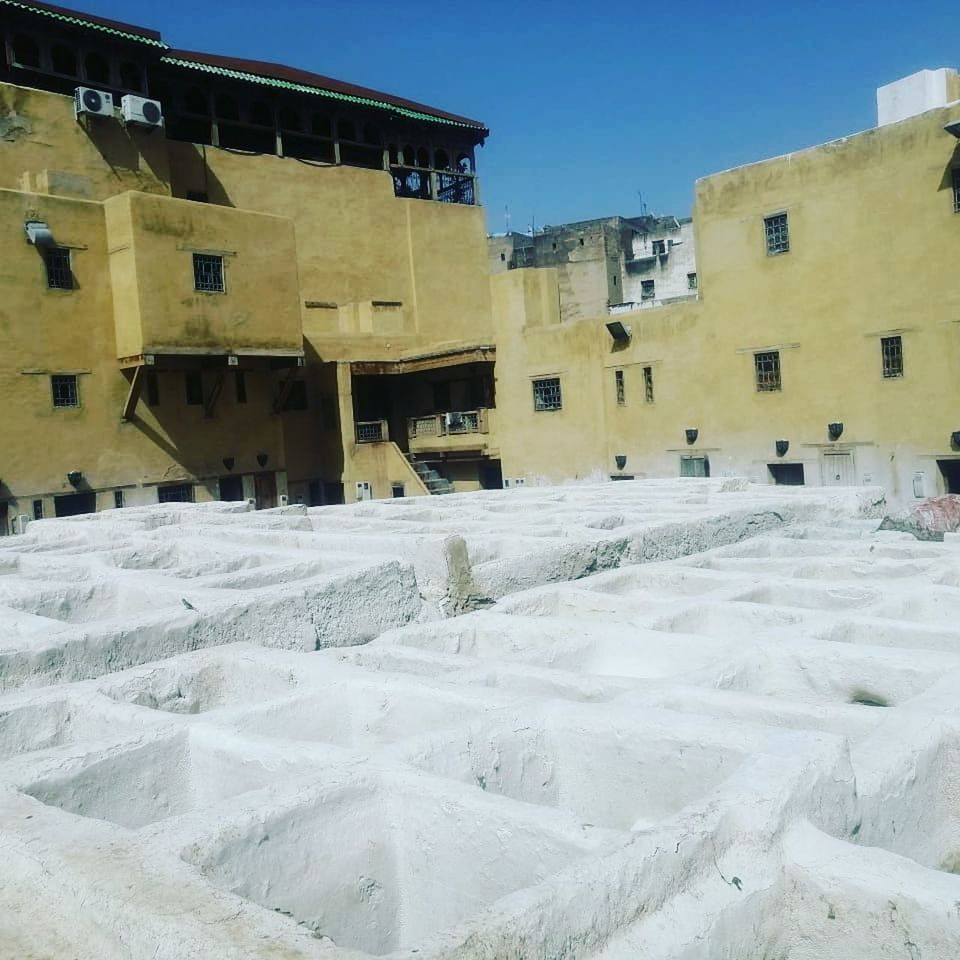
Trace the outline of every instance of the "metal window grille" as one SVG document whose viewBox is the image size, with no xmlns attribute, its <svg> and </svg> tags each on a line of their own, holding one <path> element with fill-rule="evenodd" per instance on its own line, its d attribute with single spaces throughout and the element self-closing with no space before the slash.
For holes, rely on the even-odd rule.
<svg viewBox="0 0 960 960">
<path fill-rule="evenodd" d="M 42 499 L 35 499 L 32 504 L 33 510 L 33 516 L 34 520 L 39 520 L 43 519 L 43 503 Z"/>
<path fill-rule="evenodd" d="M 379 420 L 377 421 L 360 421 L 356 422 L 356 438 L 358 443 L 383 442 L 388 439 L 386 425 L 385 421 Z"/>
<path fill-rule="evenodd" d="M 193 253 L 193 258 L 195 290 L 205 292 L 225 292 L 224 280 L 223 257 L 218 255 Z"/>
<path fill-rule="evenodd" d="M 952 172 L 953 198 L 953 208 L 955 213 L 960 213 L 960 168 L 956 168 Z"/>
<path fill-rule="evenodd" d="M 651 300 L 655 298 L 655 280 L 643 280 L 641 283 L 641 300 Z"/>
<path fill-rule="evenodd" d="M 788 252 L 790 248 L 789 239 L 788 217 L 786 213 L 783 213 L 764 218 L 764 222 L 767 252 L 769 254 L 778 254 Z"/>
<path fill-rule="evenodd" d="M 124 507 L 124 490 L 114 490 L 114 502 L 115 508 L 119 509 Z"/>
<path fill-rule="evenodd" d="M 782 389 L 779 351 L 759 353 L 754 355 L 755 359 L 756 389 L 761 392 L 778 391 Z"/>
<path fill-rule="evenodd" d="M 698 277 L 697 273 L 687 273 L 688 287 L 689 290 L 698 290 Z"/>
<path fill-rule="evenodd" d="M 681 455 L 680 472 L 680 477 L 710 477 L 709 461 L 706 456 Z"/>
<path fill-rule="evenodd" d="M 158 497 L 158 502 L 162 503 L 181 502 L 193 502 L 193 488 L 191 484 L 179 484 L 162 487 L 158 487 L 157 491 Z"/>
<path fill-rule="evenodd" d="M 560 379 L 556 377 L 542 379 L 533 381 L 534 410 L 538 412 L 560 410 L 562 406 L 562 400 Z"/>
<path fill-rule="evenodd" d="M 643 373 L 644 393 L 645 401 L 649 403 L 654 401 L 654 392 L 652 367 L 648 366 L 643 368 Z"/>
<path fill-rule="evenodd" d="M 901 336 L 881 337 L 882 368 L 883 378 L 898 378 L 903 376 L 903 362 L 902 341 Z"/>
<path fill-rule="evenodd" d="M 45 252 L 45 260 L 48 288 L 70 290 L 74 289 L 70 250 L 66 248 L 52 247 Z"/>
<path fill-rule="evenodd" d="M 51 379 L 53 403 L 53 407 L 80 407 L 77 375 L 53 375 Z"/>
<path fill-rule="evenodd" d="M 625 391 L 624 370 L 616 370 L 615 373 L 616 400 L 618 405 L 625 405 Z"/>
</svg>

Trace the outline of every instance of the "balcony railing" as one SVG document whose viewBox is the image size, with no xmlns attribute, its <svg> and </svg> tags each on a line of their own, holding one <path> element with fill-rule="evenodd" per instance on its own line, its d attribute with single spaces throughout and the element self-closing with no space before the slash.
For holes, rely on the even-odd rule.
<svg viewBox="0 0 960 960">
<path fill-rule="evenodd" d="M 356 431 L 356 439 L 357 443 L 371 443 L 384 442 L 389 439 L 389 434 L 388 425 L 386 420 L 377 420 L 373 421 L 359 421 L 355 423 Z"/>
<path fill-rule="evenodd" d="M 408 418 L 408 435 L 409 439 L 437 437 L 466 434 L 487 433 L 487 409 L 481 408 L 473 411 L 458 411 L 428 415 L 420 417 Z"/>
</svg>

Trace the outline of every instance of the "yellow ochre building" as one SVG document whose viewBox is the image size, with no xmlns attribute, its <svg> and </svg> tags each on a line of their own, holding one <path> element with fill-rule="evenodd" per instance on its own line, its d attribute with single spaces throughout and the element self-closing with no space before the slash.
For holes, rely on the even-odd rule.
<svg viewBox="0 0 960 960">
<path fill-rule="evenodd" d="M 474 154 L 489 133 L 482 122 L 294 68 L 170 48 L 156 32 L 40 3 L 0 0 L 0 395 L 4 410 L 0 459 L 0 533 L 18 532 L 33 518 L 176 500 L 254 500 L 259 507 L 328 503 L 589 478 L 739 474 L 769 483 L 882 483 L 899 499 L 960 489 L 960 413 L 954 405 L 960 314 L 953 267 L 960 228 L 960 80 L 952 70 L 925 71 L 878 91 L 879 127 L 856 136 L 700 180 L 679 275 L 691 286 L 673 301 L 630 302 L 565 310 L 557 265 L 491 271 Z M 638 274 L 628 257 L 610 268 L 641 281 L 668 261 L 673 241 L 665 233 Z"/>
</svg>

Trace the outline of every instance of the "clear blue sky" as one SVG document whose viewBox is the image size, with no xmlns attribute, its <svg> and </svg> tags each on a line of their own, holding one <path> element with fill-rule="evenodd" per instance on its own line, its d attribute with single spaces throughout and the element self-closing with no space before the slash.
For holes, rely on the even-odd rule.
<svg viewBox="0 0 960 960">
<path fill-rule="evenodd" d="M 153 4 L 129 0 L 58 0 L 62 5 L 159 29 L 170 45 L 284 63 L 391 92 L 485 121 L 492 133 L 477 159 L 490 231 L 504 230 L 504 207 L 509 206 L 513 229 L 607 215 L 640 213 L 640 193 L 652 213 L 690 214 L 695 178 L 729 167 L 812 145 L 875 125 L 875 87 L 923 68 L 960 65 L 955 2 L 888 0 L 789 2 L 607 2 L 524 0 L 462 3 L 412 0 L 342 0 L 336 3 L 301 0 L 170 0 Z"/>
</svg>

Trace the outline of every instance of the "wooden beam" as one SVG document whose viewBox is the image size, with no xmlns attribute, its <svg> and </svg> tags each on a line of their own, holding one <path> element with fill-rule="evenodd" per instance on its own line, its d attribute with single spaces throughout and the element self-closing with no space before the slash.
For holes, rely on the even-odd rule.
<svg viewBox="0 0 960 960">
<path fill-rule="evenodd" d="M 281 382 L 280 390 L 275 401 L 273 408 L 273 413 L 278 414 L 283 410 L 292 389 L 296 376 L 296 368 L 290 368 Z"/>
<path fill-rule="evenodd" d="M 127 397 L 122 412 L 122 421 L 127 422 L 134 418 L 135 412 L 142 390 L 146 374 L 144 365 L 139 365 L 134 368 Z"/>
<path fill-rule="evenodd" d="M 219 369 L 211 390 L 209 395 L 205 401 L 205 417 L 213 417 L 216 404 L 223 387 L 225 379 L 225 369 Z"/>
</svg>

